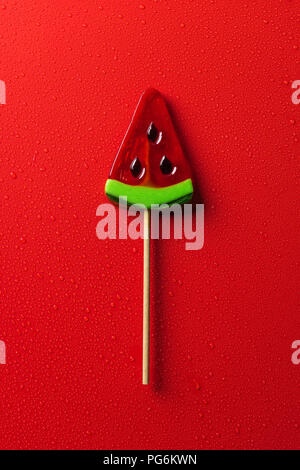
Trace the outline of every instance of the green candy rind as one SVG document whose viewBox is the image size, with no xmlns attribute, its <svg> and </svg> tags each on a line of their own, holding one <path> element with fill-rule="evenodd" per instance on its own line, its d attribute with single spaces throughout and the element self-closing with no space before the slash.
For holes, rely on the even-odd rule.
<svg viewBox="0 0 300 470">
<path fill-rule="evenodd" d="M 147 208 L 151 208 L 151 204 L 168 204 L 183 203 L 188 201 L 191 199 L 193 191 L 193 185 L 190 178 L 179 183 L 166 187 L 156 188 L 145 186 L 134 186 L 123 183 L 113 179 L 108 179 L 105 186 L 105 192 L 108 197 L 115 202 L 119 202 L 119 197 L 127 197 L 127 205 L 138 204 L 142 204 Z"/>
</svg>

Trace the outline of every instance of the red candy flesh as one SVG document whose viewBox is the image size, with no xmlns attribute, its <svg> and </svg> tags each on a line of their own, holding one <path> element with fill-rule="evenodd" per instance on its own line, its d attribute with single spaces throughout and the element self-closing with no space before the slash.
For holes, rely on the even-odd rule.
<svg viewBox="0 0 300 470">
<path fill-rule="evenodd" d="M 131 185 L 140 185 L 154 187 L 164 187 L 179 183 L 191 177 L 191 172 L 187 161 L 182 150 L 181 146 L 164 99 L 160 93 L 156 90 L 151 88 L 145 91 L 141 97 L 136 109 L 132 120 L 116 157 L 110 174 L 110 178 Z M 133 175 L 130 169 L 132 163 L 137 157 L 142 169 L 138 175 Z M 161 170 L 160 165 L 163 157 L 166 157 L 168 164 L 172 163 L 172 170 L 167 174 Z M 147 132 L 152 123 L 157 130 L 157 137 L 153 141 L 148 137 Z"/>
</svg>

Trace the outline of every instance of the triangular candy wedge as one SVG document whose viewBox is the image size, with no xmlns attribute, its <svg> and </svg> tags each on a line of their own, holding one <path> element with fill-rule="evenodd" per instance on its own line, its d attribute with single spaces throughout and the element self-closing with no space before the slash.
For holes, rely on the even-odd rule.
<svg viewBox="0 0 300 470">
<path fill-rule="evenodd" d="M 119 202 L 119 197 L 126 196 L 128 204 L 142 204 L 149 208 L 154 204 L 169 204 L 186 202 L 192 198 L 193 187 L 189 165 L 184 155 L 165 102 L 161 94 L 156 89 L 148 89 L 142 94 L 132 120 L 113 164 L 109 178 L 106 183 L 105 192 L 112 201 Z"/>
</svg>

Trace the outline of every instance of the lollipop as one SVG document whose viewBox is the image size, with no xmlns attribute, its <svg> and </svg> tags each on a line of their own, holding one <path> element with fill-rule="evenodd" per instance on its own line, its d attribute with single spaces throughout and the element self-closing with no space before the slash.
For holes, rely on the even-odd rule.
<svg viewBox="0 0 300 470">
<path fill-rule="evenodd" d="M 143 384 L 149 384 L 149 303 L 150 285 L 149 281 L 150 253 L 150 210 L 152 205 L 183 203 L 191 199 L 193 191 L 190 168 L 182 150 L 181 146 L 165 102 L 161 94 L 156 89 L 148 89 L 142 94 L 129 127 L 114 162 L 108 179 L 105 186 L 105 193 L 114 203 L 119 203 L 120 198 L 127 198 L 127 204 L 140 204 L 144 209 L 144 275 L 143 298 Z"/>
</svg>

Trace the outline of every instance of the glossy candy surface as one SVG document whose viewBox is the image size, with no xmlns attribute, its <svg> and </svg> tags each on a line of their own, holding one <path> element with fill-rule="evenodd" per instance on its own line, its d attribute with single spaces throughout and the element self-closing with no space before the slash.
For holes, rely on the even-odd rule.
<svg viewBox="0 0 300 470">
<path fill-rule="evenodd" d="M 108 180 L 106 184 L 105 191 L 108 197 L 117 203 L 120 196 L 126 196 L 129 204 L 141 203 L 148 207 L 154 204 L 181 202 L 186 202 L 192 197 L 193 189 L 189 165 L 183 152 L 164 99 L 157 90 L 150 88 L 144 92 L 140 99 L 132 120 L 115 160 Z"/>
</svg>

